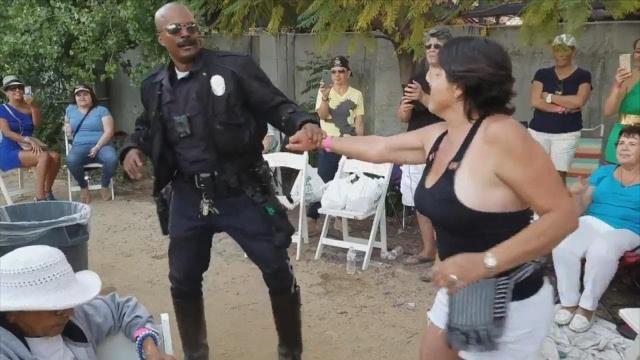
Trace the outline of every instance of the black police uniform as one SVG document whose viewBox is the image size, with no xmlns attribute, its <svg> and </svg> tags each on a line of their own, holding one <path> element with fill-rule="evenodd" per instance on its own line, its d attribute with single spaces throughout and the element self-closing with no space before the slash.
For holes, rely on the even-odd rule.
<svg viewBox="0 0 640 360">
<path fill-rule="evenodd" d="M 262 139 L 266 134 L 267 122 L 290 136 L 307 123 L 318 123 L 317 119 L 301 110 L 273 85 L 261 69 L 246 55 L 202 49 L 197 56 L 188 74 L 179 79 L 173 65 L 161 67 L 143 81 L 141 93 L 144 112 L 137 120 L 135 131 L 128 139 L 120 156 L 122 161 L 130 149 L 138 148 L 151 158 L 154 168 L 154 194 L 164 232 L 170 235 L 169 256 L 171 292 L 186 359 L 209 359 L 202 295 L 202 275 L 208 269 L 213 234 L 226 231 L 239 244 L 250 259 L 258 266 L 269 289 L 279 342 L 278 349 L 281 359 L 299 359 L 302 351 L 300 313 L 300 294 L 289 260 L 287 249 L 293 229 L 286 217 L 286 213 L 272 195 L 270 174 L 262 158 Z M 164 200 L 169 183 L 172 191 L 170 206 Z"/>
</svg>

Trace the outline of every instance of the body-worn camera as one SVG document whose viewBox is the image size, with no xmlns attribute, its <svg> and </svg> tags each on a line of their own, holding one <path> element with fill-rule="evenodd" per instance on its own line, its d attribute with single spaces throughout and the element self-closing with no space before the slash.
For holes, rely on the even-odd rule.
<svg viewBox="0 0 640 360">
<path fill-rule="evenodd" d="M 184 138 L 191 135 L 191 130 L 189 118 L 187 115 L 180 115 L 176 116 L 173 116 L 174 130 L 178 136 L 180 138 Z"/>
</svg>

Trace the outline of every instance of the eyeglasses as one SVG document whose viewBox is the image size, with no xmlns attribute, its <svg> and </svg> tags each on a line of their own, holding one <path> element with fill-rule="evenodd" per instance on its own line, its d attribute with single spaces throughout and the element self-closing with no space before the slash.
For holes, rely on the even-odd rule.
<svg viewBox="0 0 640 360">
<path fill-rule="evenodd" d="M 19 90 L 24 91 L 24 86 L 20 85 L 12 85 L 14 86 L 9 86 L 4 90 L 7 91 L 17 91 Z"/>
<path fill-rule="evenodd" d="M 555 93 L 557 95 L 562 95 L 564 91 L 564 84 L 563 80 L 561 80 L 556 84 L 556 88 Z"/>
<path fill-rule="evenodd" d="M 337 69 L 335 70 L 331 70 L 331 73 L 334 74 L 344 74 L 348 71 L 345 69 Z"/>
<path fill-rule="evenodd" d="M 437 43 L 435 44 L 425 44 L 425 49 L 427 50 L 431 50 L 429 49 L 433 48 L 437 50 L 438 50 L 442 48 L 442 45 Z"/>
<path fill-rule="evenodd" d="M 199 32 L 199 28 L 197 24 L 193 23 L 187 23 L 183 24 L 179 23 L 174 23 L 170 24 L 165 27 L 165 31 L 169 34 L 174 36 L 179 34 L 181 33 L 183 28 L 186 30 L 189 35 L 191 35 L 195 34 Z"/>
</svg>

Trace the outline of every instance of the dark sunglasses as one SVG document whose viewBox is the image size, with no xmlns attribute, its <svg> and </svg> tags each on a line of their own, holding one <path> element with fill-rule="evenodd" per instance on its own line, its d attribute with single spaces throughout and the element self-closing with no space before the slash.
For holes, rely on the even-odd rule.
<svg viewBox="0 0 640 360">
<path fill-rule="evenodd" d="M 171 35 L 179 35 L 184 27 L 185 29 L 190 36 L 199 32 L 199 28 L 197 24 L 193 23 L 179 24 L 181 23 L 173 23 L 166 26 L 165 29 L 166 32 Z"/>
<path fill-rule="evenodd" d="M 22 85 L 12 85 L 14 86 L 9 86 L 5 88 L 5 91 L 9 91 L 24 90 L 24 86 Z"/>
<path fill-rule="evenodd" d="M 336 70 L 331 70 L 331 73 L 334 74 L 344 74 L 348 71 L 344 69 L 338 69 Z"/>
<path fill-rule="evenodd" d="M 442 45 L 437 43 L 435 44 L 426 44 L 425 47 L 426 50 L 431 50 L 429 49 L 433 48 L 437 50 L 438 50 L 442 48 Z"/>
</svg>

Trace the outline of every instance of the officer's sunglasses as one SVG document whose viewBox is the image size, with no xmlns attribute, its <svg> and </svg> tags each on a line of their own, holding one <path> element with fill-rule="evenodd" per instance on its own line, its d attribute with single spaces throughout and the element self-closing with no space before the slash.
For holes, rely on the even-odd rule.
<svg viewBox="0 0 640 360">
<path fill-rule="evenodd" d="M 334 69 L 336 70 L 331 70 L 331 73 L 334 74 L 345 74 L 347 70 L 343 69 Z"/>
<path fill-rule="evenodd" d="M 14 86 L 9 86 L 5 88 L 5 91 L 16 91 L 21 90 L 19 91 L 24 91 L 24 86 L 22 85 L 12 85 Z"/>
<path fill-rule="evenodd" d="M 199 32 L 199 28 L 197 24 L 193 23 L 187 23 L 183 24 L 179 23 L 173 23 L 171 24 L 170 24 L 165 27 L 165 31 L 169 34 L 175 36 L 175 35 L 179 35 L 182 31 L 183 27 L 190 36 Z"/>
<path fill-rule="evenodd" d="M 426 50 L 430 50 L 432 48 L 436 49 L 434 50 L 439 50 L 442 46 L 442 45 L 437 43 L 435 44 L 425 44 L 425 48 Z"/>
</svg>

